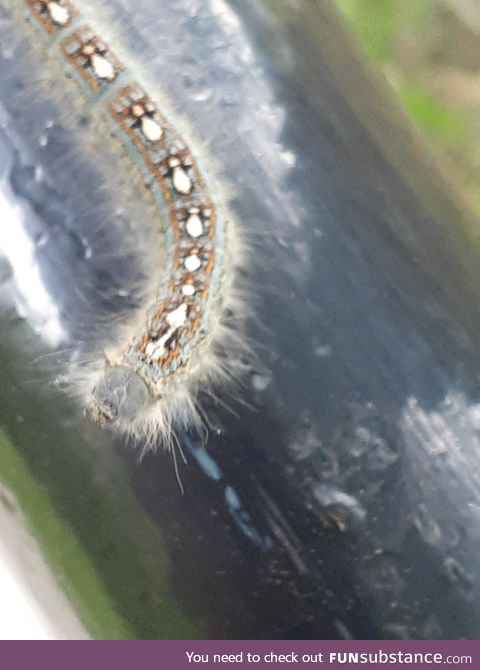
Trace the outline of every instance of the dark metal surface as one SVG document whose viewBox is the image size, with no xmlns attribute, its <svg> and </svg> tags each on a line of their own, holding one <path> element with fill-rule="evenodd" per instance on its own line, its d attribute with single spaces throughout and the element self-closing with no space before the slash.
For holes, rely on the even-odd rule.
<svg viewBox="0 0 480 670">
<path fill-rule="evenodd" d="M 5 326 L 4 381 L 0 408 L 3 426 L 93 559 L 119 611 L 141 638 L 166 635 L 161 601 L 151 602 L 165 576 L 146 568 L 141 594 L 123 588 L 138 564 L 155 562 L 154 550 L 142 557 L 144 535 L 127 532 L 137 558 L 129 564 L 119 549 L 115 572 L 105 549 L 90 540 L 98 535 L 95 516 L 80 518 L 72 474 L 65 461 L 65 449 L 80 460 L 72 436 L 80 434 L 95 447 L 81 485 L 88 488 L 107 467 L 95 444 L 99 443 L 120 468 L 145 517 L 143 533 L 160 534 L 170 565 L 169 587 L 180 610 L 197 635 L 213 638 L 334 638 L 476 638 L 479 630 L 480 474 L 480 265 L 466 219 L 418 141 L 373 75 L 365 69 L 327 1 L 139 1 L 131 10 L 113 1 L 106 3 L 140 61 L 214 156 L 220 182 L 235 188 L 231 211 L 252 239 L 252 260 L 248 273 L 253 295 L 251 337 L 259 361 L 235 398 L 208 408 L 211 426 L 204 446 L 196 435 L 182 437 L 189 464 L 180 471 L 186 494 L 181 495 L 168 458 L 162 453 L 148 454 L 140 464 L 133 450 L 97 432 L 68 407 L 58 416 L 58 392 L 24 383 L 32 377 L 31 366 L 15 357 L 19 341 L 38 325 L 29 310 L 26 324 Z M 112 299 L 98 300 L 98 288 L 121 286 L 132 272 L 103 251 L 112 247 L 110 238 L 129 234 L 126 223 L 107 224 L 116 214 L 111 182 L 100 188 L 102 165 L 80 157 L 79 140 L 63 130 L 52 100 L 40 99 L 29 87 L 28 48 L 3 20 L 0 44 L 1 150 L 5 193 L 30 213 L 28 235 L 38 243 L 34 259 L 70 342 L 81 339 Z M 4 293 L 14 291 L 8 271 Z M 27 407 L 19 424 L 14 409 Z M 39 456 L 49 443 L 47 466 Z M 38 142 L 48 126 L 50 142 Z"/>
</svg>

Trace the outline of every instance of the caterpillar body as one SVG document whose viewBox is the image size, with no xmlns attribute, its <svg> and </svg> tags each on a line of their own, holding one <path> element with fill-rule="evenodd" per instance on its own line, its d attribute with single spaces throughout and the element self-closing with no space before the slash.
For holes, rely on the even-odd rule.
<svg viewBox="0 0 480 670">
<path fill-rule="evenodd" d="M 169 446 L 176 426 L 188 427 L 201 421 L 198 400 L 199 390 L 208 391 L 232 375 L 230 363 L 245 346 L 240 330 L 243 296 L 238 286 L 237 267 L 243 263 L 243 246 L 218 204 L 218 198 L 211 195 L 207 176 L 186 142 L 124 61 L 83 17 L 71 0 L 23 0 L 26 4 L 26 18 L 40 33 L 50 56 L 61 61 L 67 77 L 74 80 L 82 96 L 109 127 L 111 136 L 119 142 L 155 203 L 155 216 L 163 227 L 165 242 L 165 269 L 158 268 L 159 280 L 149 302 L 142 307 L 140 317 L 126 326 L 125 331 L 102 358 L 76 368 L 77 391 L 85 404 L 87 414 L 94 422 L 146 439 L 147 445 L 160 441 Z"/>
</svg>

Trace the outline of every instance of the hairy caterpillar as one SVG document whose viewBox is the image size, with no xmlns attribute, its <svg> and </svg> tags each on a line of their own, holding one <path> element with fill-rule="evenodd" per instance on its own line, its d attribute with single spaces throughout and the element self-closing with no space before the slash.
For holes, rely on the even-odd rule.
<svg viewBox="0 0 480 670">
<path fill-rule="evenodd" d="M 74 80 L 80 93 L 109 130 L 108 138 L 117 140 L 154 201 L 159 225 L 163 225 L 166 243 L 164 268 L 158 268 L 159 281 L 137 319 L 125 325 L 124 332 L 116 335 L 104 357 L 74 369 L 77 391 L 85 405 L 88 416 L 95 422 L 154 442 L 160 437 L 168 446 L 174 425 L 186 427 L 201 422 L 197 399 L 199 389 L 206 390 L 229 376 L 229 362 L 243 347 L 243 339 L 237 326 L 233 329 L 227 315 L 241 312 L 241 292 L 237 290 L 236 269 L 242 262 L 242 245 L 222 215 L 216 198 L 211 195 L 206 176 L 186 142 L 126 64 L 90 24 L 83 20 L 77 7 L 68 0 L 22 0 L 26 3 L 27 19 L 38 29 L 50 57 L 61 63 L 68 78 Z"/>
</svg>

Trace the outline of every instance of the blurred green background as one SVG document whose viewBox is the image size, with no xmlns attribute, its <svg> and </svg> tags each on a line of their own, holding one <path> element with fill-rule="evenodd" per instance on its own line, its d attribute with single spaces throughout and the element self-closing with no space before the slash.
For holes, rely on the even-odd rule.
<svg viewBox="0 0 480 670">
<path fill-rule="evenodd" d="M 447 178 L 457 186 L 467 202 L 480 214 L 480 84 L 480 0 L 335 0 L 338 7 L 347 18 L 368 54 L 377 64 L 395 90 L 408 113 L 436 155 Z"/>
</svg>

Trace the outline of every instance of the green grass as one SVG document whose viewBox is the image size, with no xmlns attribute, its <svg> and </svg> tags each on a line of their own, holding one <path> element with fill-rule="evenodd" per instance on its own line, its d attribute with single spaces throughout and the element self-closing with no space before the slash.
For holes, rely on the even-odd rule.
<svg viewBox="0 0 480 670">
<path fill-rule="evenodd" d="M 384 65 L 392 61 L 395 56 L 395 41 L 400 32 L 408 33 L 412 26 L 419 27 L 427 19 L 433 0 L 334 0 L 337 6 L 353 26 L 369 56 L 380 65 Z"/>
<path fill-rule="evenodd" d="M 453 110 L 438 102 L 428 90 L 412 82 L 412 78 L 403 74 L 396 47 L 397 41 L 405 43 L 411 40 L 417 43 L 427 28 L 432 8 L 432 0 L 346 0 L 335 0 L 336 5 L 348 20 L 370 58 L 382 69 L 396 90 L 402 103 L 416 125 L 428 135 L 433 135 L 438 141 L 458 143 L 463 146 L 466 141 L 468 120 L 463 112 Z M 388 75 L 394 72 L 394 77 Z"/>
<path fill-rule="evenodd" d="M 444 145 L 451 144 L 462 147 L 468 142 L 468 121 L 463 113 L 454 111 L 440 104 L 423 90 L 404 81 L 399 85 L 398 92 L 401 100 L 407 111 L 418 127 L 429 137 Z"/>
<path fill-rule="evenodd" d="M 478 157 L 479 149 L 476 130 L 479 121 L 468 107 L 447 105 L 431 84 L 434 74 L 448 71 L 453 52 L 457 57 L 463 48 L 463 57 L 472 58 L 468 41 L 455 41 L 455 47 L 441 36 L 449 35 L 455 28 L 457 19 L 435 0 L 334 0 L 335 4 L 348 20 L 368 56 L 381 70 L 394 89 L 401 104 L 441 164 L 446 174 L 479 214 L 480 212 Z"/>
<path fill-rule="evenodd" d="M 33 535 L 37 538 L 41 548 L 61 586 L 72 602 L 76 604 L 81 619 L 91 636 L 102 639 L 124 639 L 134 637 L 134 632 L 117 614 L 112 600 L 97 573 L 91 559 L 65 522 L 56 512 L 43 487 L 37 483 L 4 433 L 0 431 L 0 481 L 14 493 Z"/>
<path fill-rule="evenodd" d="M 399 3 L 388 0 L 336 0 L 336 4 L 352 24 L 369 56 L 379 64 L 385 64 L 390 60 L 392 52 L 392 45 L 397 25 L 397 14 L 395 6 Z"/>
</svg>

